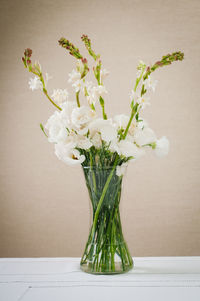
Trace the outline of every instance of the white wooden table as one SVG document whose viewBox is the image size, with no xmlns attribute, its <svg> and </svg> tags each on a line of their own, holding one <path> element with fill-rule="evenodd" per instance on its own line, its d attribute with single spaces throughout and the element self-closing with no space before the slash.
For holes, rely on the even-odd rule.
<svg viewBox="0 0 200 301">
<path fill-rule="evenodd" d="M 79 267 L 79 258 L 38 258 L 32 259 L 28 258 L 20 259 L 0 259 L 0 301 L 75 301 L 84 300 L 105 301 L 110 300 L 157 301 L 183 301 L 187 300 L 194 301 L 200 301 L 200 257 L 147 257 L 143 258 L 134 258 L 135 268 L 127 274 L 109 276 L 103 275 L 92 275 L 82 272 Z"/>
</svg>

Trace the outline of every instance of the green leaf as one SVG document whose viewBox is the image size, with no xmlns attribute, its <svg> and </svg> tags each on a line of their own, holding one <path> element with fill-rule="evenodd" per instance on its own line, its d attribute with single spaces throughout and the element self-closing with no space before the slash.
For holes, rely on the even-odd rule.
<svg viewBox="0 0 200 301">
<path fill-rule="evenodd" d="M 48 136 L 45 131 L 43 126 L 40 122 L 40 127 L 45 136 L 48 138 Z"/>
</svg>

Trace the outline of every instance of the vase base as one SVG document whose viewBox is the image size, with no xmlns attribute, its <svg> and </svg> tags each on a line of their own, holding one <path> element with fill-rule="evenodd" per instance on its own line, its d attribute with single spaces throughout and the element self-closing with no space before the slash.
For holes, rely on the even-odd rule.
<svg viewBox="0 0 200 301">
<path fill-rule="evenodd" d="M 101 275 L 106 275 L 121 274 L 125 273 L 129 271 L 133 268 L 134 264 L 133 263 L 128 265 L 122 266 L 122 264 L 120 263 L 115 263 L 115 267 L 113 269 L 109 268 L 102 267 L 98 267 L 98 269 L 91 263 L 81 263 L 80 267 L 82 271 L 83 271 L 90 274 Z"/>
</svg>

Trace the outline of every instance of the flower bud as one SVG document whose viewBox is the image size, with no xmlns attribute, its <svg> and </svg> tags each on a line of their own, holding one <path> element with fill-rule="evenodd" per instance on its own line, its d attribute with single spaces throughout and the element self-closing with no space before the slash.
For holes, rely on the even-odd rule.
<svg viewBox="0 0 200 301">
<path fill-rule="evenodd" d="M 28 57 L 31 57 L 32 53 L 32 50 L 30 48 L 26 48 L 28 49 L 25 49 L 24 55 Z"/>
<path fill-rule="evenodd" d="M 155 64 L 155 65 L 162 66 L 163 66 L 163 63 L 161 61 L 157 61 Z"/>
<path fill-rule="evenodd" d="M 83 64 L 87 64 L 87 59 L 86 58 L 82 58 L 82 62 Z"/>
</svg>

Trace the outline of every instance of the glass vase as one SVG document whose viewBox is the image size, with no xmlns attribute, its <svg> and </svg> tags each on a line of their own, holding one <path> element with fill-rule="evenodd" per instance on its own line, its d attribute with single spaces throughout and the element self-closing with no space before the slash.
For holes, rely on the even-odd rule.
<svg viewBox="0 0 200 301">
<path fill-rule="evenodd" d="M 133 266 L 133 261 L 123 236 L 119 208 L 122 186 L 122 182 L 123 176 L 118 176 L 116 173 L 116 167 L 96 168 L 98 167 L 83 167 L 83 170 L 88 190 L 91 203 L 92 215 L 92 221 L 88 240 L 80 264 L 83 271 L 94 274 L 114 274 L 128 272 Z"/>
</svg>

